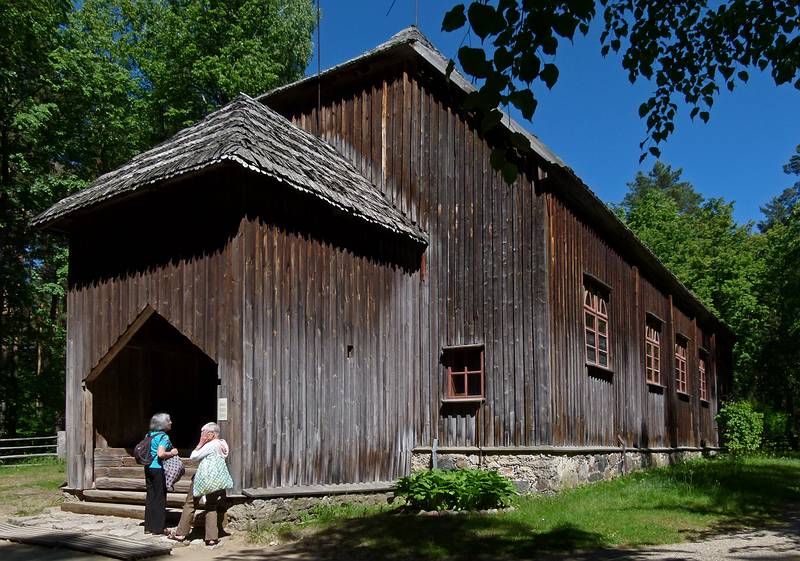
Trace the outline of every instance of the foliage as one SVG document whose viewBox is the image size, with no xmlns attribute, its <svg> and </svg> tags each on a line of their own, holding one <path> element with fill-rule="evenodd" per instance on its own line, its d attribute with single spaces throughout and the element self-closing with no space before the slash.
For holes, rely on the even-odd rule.
<svg viewBox="0 0 800 561">
<path fill-rule="evenodd" d="M 436 469 L 412 474 L 397 481 L 394 494 L 404 498 L 411 509 L 428 511 L 445 510 L 478 510 L 508 506 L 515 492 L 511 482 L 494 471 L 480 470 L 443 470 Z"/>
<path fill-rule="evenodd" d="M 800 144 L 795 149 L 795 154 L 791 156 L 789 162 L 783 166 L 783 171 L 788 175 L 793 175 L 798 176 L 798 180 L 791 186 L 784 189 L 781 194 L 772 198 L 765 206 L 761 207 L 761 211 L 765 219 L 759 222 L 759 228 L 762 232 L 766 232 L 775 225 L 780 223 L 784 223 L 788 220 L 793 208 L 800 202 Z"/>
<path fill-rule="evenodd" d="M 0 435 L 51 434 L 64 412 L 65 297 L 68 253 L 63 239 L 30 228 L 30 220 L 58 200 L 78 190 L 96 177 L 236 96 L 241 91 L 255 95 L 300 77 L 310 56 L 313 9 L 311 0 L 234 0 L 226 3 L 200 0 L 85 0 L 79 3 L 62 0 L 11 0 L 0 3 L 0 144 L 0 422 Z"/>
<path fill-rule="evenodd" d="M 681 281 L 738 335 L 734 350 L 734 361 L 737 388 L 750 388 L 763 373 L 761 364 L 770 310 L 761 297 L 759 288 L 765 273 L 765 240 L 752 232 L 751 225 L 738 226 L 733 217 L 733 204 L 720 199 L 704 199 L 689 183 L 680 180 L 680 171 L 656 161 L 648 175 L 639 173 L 634 181 L 628 184 L 629 190 L 617 211 L 628 226 Z"/>
<path fill-rule="evenodd" d="M 716 417 L 722 441 L 729 451 L 735 454 L 748 453 L 754 452 L 760 449 L 762 441 L 762 436 L 764 429 L 764 415 L 756 411 L 749 401 L 731 401 L 724 404 L 720 409 Z"/>
<path fill-rule="evenodd" d="M 795 439 L 791 422 L 792 418 L 787 412 L 777 411 L 771 408 L 767 408 L 763 412 L 764 417 L 763 428 L 762 449 L 769 453 L 782 453 L 793 449 Z"/>
<path fill-rule="evenodd" d="M 491 552 L 492 557 L 504 559 L 539 559 L 546 552 L 571 552 L 573 557 L 592 558 L 592 552 L 577 556 L 574 551 L 671 543 L 706 537 L 710 534 L 744 526 L 759 526 L 772 522 L 800 500 L 800 460 L 753 457 L 724 457 L 715 459 L 693 461 L 636 473 L 610 481 L 603 481 L 560 492 L 552 496 L 530 495 L 516 498 L 514 510 L 487 517 L 467 512 L 457 516 L 421 516 L 390 513 L 350 516 L 344 513 L 338 520 L 328 520 L 306 527 L 308 536 L 292 547 L 298 556 L 336 558 L 343 554 L 356 559 L 403 559 L 467 561 L 476 558 L 476 552 Z"/>
<path fill-rule="evenodd" d="M 800 89 L 800 20 L 795 2 L 766 3 L 729 0 L 712 3 L 694 0 L 601 0 L 602 16 L 601 53 L 621 53 L 623 67 L 632 83 L 642 78 L 654 82 L 653 94 L 639 106 L 639 116 L 646 121 L 647 133 L 639 148 L 657 157 L 661 154 L 658 145 L 674 132 L 678 106 L 674 98 L 681 98 L 691 108 L 689 117 L 708 121 L 715 98 L 724 87 L 730 90 L 747 81 L 752 70 L 769 71 L 776 85 L 793 82 Z M 513 105 L 529 120 L 538 106 L 533 87 L 539 83 L 551 89 L 558 80 L 559 70 L 554 58 L 562 40 L 572 41 L 577 32 L 587 35 L 597 15 L 598 5 L 592 0 L 535 2 L 531 0 L 472 0 L 454 6 L 444 17 L 442 27 L 446 32 L 467 28 L 481 40 L 480 46 L 464 45 L 458 50 L 458 59 L 465 72 L 481 82 L 479 90 L 467 97 L 464 107 L 469 110 L 478 109 L 484 116 L 484 133 L 500 123 L 499 106 Z M 516 175 L 515 160 L 527 151 L 527 145 L 513 137 L 508 145 L 497 150 L 493 163 L 511 181 Z"/>
</svg>

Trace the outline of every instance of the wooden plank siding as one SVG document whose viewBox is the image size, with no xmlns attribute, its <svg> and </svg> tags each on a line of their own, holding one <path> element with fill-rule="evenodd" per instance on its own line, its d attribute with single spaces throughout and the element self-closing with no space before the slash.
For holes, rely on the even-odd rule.
<svg viewBox="0 0 800 561">
<path fill-rule="evenodd" d="M 550 186 L 548 195 L 550 270 L 549 286 L 550 294 L 552 372 L 553 444 L 565 446 L 614 446 L 622 437 L 627 445 L 645 448 L 714 446 L 718 444 L 713 418 L 717 405 L 715 365 L 709 366 L 709 401 L 701 404 L 699 397 L 698 359 L 703 337 L 708 341 L 706 348 L 713 364 L 712 333 L 705 334 L 696 320 L 673 303 L 673 298 L 622 256 L 622 250 L 603 238 L 585 219 L 558 196 L 557 187 Z M 608 286 L 610 369 L 605 371 L 588 366 L 585 361 L 582 292 L 586 274 Z M 645 369 L 644 328 L 648 315 L 661 320 L 661 385 L 647 383 Z M 676 392 L 675 343 L 677 336 L 688 340 L 688 387 L 686 393 Z"/>
<path fill-rule="evenodd" d="M 511 187 L 490 167 L 491 144 L 462 112 L 448 85 L 407 62 L 324 91 L 318 112 L 315 92 L 274 107 L 296 125 L 320 135 L 379 187 L 384 197 L 419 225 L 429 239 L 426 247 L 358 221 L 284 185 L 225 166 L 151 190 L 119 205 L 91 213 L 72 236 L 67 349 L 67 414 L 70 488 L 91 488 L 95 437 L 91 411 L 104 403 L 83 381 L 147 306 L 217 364 L 217 397 L 228 398 L 229 420 L 220 423 L 232 449 L 230 464 L 237 489 L 386 481 L 409 473 L 413 448 L 431 446 L 435 438 L 441 447 L 617 446 L 619 437 L 629 446 L 716 445 L 713 417 L 720 392 L 715 374 L 730 368 L 729 346 L 671 304 L 670 295 L 634 266 L 612 240 L 605 239 L 545 181 L 547 163 L 532 160 Z M 585 273 L 610 286 L 610 372 L 586 373 L 581 291 Z M 484 345 L 485 399 L 478 403 L 447 403 L 442 348 L 470 344 Z M 644 325 L 647 312 L 663 318 L 662 372 L 665 388 L 655 391 L 644 382 Z M 673 329 L 690 336 L 690 400 L 680 402 L 674 394 Z M 710 359 L 708 405 L 697 399 L 697 343 L 706 339 Z M 125 352 L 128 374 L 147 365 L 135 355 Z M 119 387 L 134 388 L 135 380 L 126 378 Z"/>
<path fill-rule="evenodd" d="M 363 175 L 375 178 L 394 205 L 408 213 L 429 234 L 424 276 L 415 275 L 405 305 L 415 309 L 400 330 L 411 334 L 407 343 L 409 376 L 403 380 L 410 385 L 413 441 L 416 445 L 429 446 L 436 437 L 442 446 L 523 446 L 536 444 L 536 414 L 534 387 L 547 383 L 534 377 L 534 289 L 536 285 L 536 239 L 544 227 L 535 211 L 540 199 L 529 176 L 523 176 L 510 188 L 489 165 L 490 146 L 461 113 L 441 84 L 425 78 L 406 66 L 353 87 L 323 92 L 320 134 L 356 165 Z M 485 344 L 485 404 L 441 404 L 445 391 L 444 368 L 439 361 L 442 347 L 463 344 Z M 297 102 L 288 107 L 277 107 L 297 126 L 308 127 L 316 110 L 316 98 L 308 103 Z"/>
</svg>

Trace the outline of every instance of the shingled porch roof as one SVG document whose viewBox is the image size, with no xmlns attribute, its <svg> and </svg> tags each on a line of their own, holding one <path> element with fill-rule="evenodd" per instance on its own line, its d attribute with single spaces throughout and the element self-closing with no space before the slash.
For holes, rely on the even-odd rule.
<svg viewBox="0 0 800 561">
<path fill-rule="evenodd" d="M 121 167 L 98 178 L 86 188 L 60 201 L 34 219 L 33 225 L 48 227 L 70 215 L 134 193 L 159 182 L 228 162 L 287 184 L 293 188 L 317 197 L 333 207 L 357 218 L 423 243 L 427 240 L 420 228 L 386 200 L 380 190 L 356 170 L 354 166 L 327 143 L 294 125 L 281 115 L 244 94 L 240 94 L 234 101 L 209 115 L 196 124 L 180 131 L 162 144 L 138 155 Z"/>
</svg>

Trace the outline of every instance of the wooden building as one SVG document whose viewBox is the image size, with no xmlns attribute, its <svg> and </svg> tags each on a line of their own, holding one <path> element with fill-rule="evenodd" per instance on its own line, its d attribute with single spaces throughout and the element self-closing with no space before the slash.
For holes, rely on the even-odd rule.
<svg viewBox="0 0 800 561">
<path fill-rule="evenodd" d="M 687 290 L 556 155 L 508 117 L 502 133 L 524 132 L 533 149 L 516 184 L 508 186 L 489 164 L 492 138 L 483 138 L 460 102 L 473 87 L 457 73 L 445 78 L 446 59 L 414 28 L 406 29 L 375 49 L 323 73 L 253 99 L 243 96 L 40 215 L 35 223 L 68 236 L 71 250 L 68 302 L 67 394 L 68 479 L 73 490 L 98 488 L 103 453 L 132 447 L 142 437 L 149 415 L 162 410 L 172 413 L 176 445 L 189 448 L 202 422 L 218 419 L 232 448 L 230 463 L 237 492 L 308 485 L 390 481 L 409 472 L 413 455 L 439 451 L 491 454 L 581 452 L 698 450 L 719 445 L 713 418 L 731 375 L 731 332 Z"/>
</svg>

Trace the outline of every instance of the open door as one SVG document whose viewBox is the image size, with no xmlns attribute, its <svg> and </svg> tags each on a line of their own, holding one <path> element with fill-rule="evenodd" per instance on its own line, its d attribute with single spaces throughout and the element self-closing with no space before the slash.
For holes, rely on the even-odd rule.
<svg viewBox="0 0 800 561">
<path fill-rule="evenodd" d="M 149 419 L 155 413 L 168 412 L 174 422 L 170 437 L 175 446 L 182 450 L 194 448 L 202 424 L 216 420 L 216 404 L 218 380 L 217 364 L 161 316 L 151 310 L 144 316 L 134 332 L 129 334 L 106 365 L 87 379 L 87 386 L 92 394 L 92 408 L 95 442 L 96 448 L 132 448 L 142 439 L 148 429 Z"/>
</svg>

